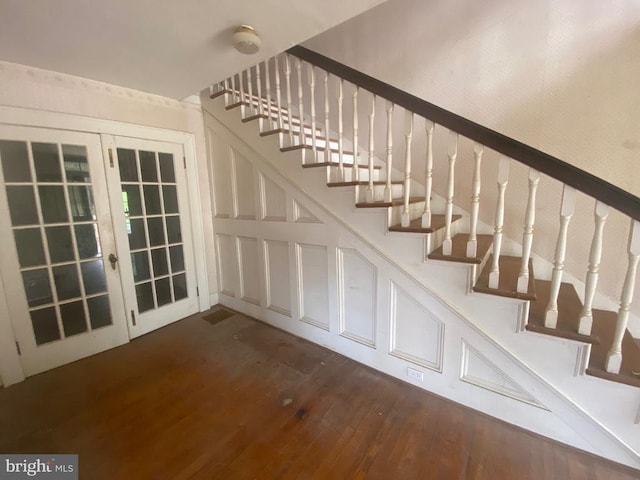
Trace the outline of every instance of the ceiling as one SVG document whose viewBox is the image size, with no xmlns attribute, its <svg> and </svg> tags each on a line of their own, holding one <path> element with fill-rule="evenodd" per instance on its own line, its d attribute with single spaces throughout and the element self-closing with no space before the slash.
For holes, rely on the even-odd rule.
<svg viewBox="0 0 640 480">
<path fill-rule="evenodd" d="M 179 99 L 198 92 L 213 82 L 219 81 L 272 55 L 281 52 L 379 4 L 385 0 L 111 0 L 102 2 L 81 0 L 0 0 L 0 60 L 61 72 Z M 262 39 L 262 49 L 258 54 L 250 56 L 239 54 L 231 46 L 231 35 L 235 27 L 241 24 L 249 24 L 255 27 Z"/>
</svg>

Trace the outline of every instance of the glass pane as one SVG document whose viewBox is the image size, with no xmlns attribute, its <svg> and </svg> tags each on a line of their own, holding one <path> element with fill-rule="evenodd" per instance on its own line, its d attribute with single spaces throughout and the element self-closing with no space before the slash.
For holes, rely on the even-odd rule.
<svg viewBox="0 0 640 480">
<path fill-rule="evenodd" d="M 41 182 L 62 182 L 62 177 L 58 153 L 58 147 L 56 144 L 46 143 L 32 143 L 32 150 L 37 180 Z"/>
<path fill-rule="evenodd" d="M 172 302 L 171 295 L 170 283 L 170 279 L 168 277 L 163 279 L 158 280 L 155 282 L 157 302 L 159 307 Z"/>
<path fill-rule="evenodd" d="M 156 158 L 154 152 L 143 151 L 139 151 L 139 156 L 141 167 L 141 174 L 143 182 L 158 182 L 157 167 Z"/>
<path fill-rule="evenodd" d="M 89 167 L 87 159 L 87 152 L 85 146 L 69 145 L 62 145 L 64 167 L 66 174 L 67 182 L 89 183 L 90 181 Z"/>
<path fill-rule="evenodd" d="M 178 201 L 177 197 L 176 186 L 170 185 L 163 185 L 163 196 L 165 211 L 166 214 L 174 213 L 178 213 Z"/>
<path fill-rule="evenodd" d="M 52 263 L 57 263 L 70 261 L 74 260 L 74 253 L 72 245 L 72 240 L 70 228 L 69 226 L 57 226 L 55 227 L 46 227 L 46 233 L 50 258 Z"/>
<path fill-rule="evenodd" d="M 96 218 L 91 186 L 69 186 L 68 188 L 70 205 L 72 217 L 74 222 L 85 221 L 94 221 Z"/>
<path fill-rule="evenodd" d="M 39 224 L 33 187 L 29 186 L 7 186 L 6 188 L 10 212 L 11 221 L 13 226 Z"/>
<path fill-rule="evenodd" d="M 86 294 L 90 295 L 103 292 L 107 290 L 103 261 L 100 260 L 81 263 L 81 268 L 84 286 Z"/>
<path fill-rule="evenodd" d="M 181 245 L 178 245 L 170 247 L 170 252 L 171 266 L 172 272 L 175 272 L 184 270 L 184 264 L 183 249 Z"/>
<path fill-rule="evenodd" d="M 5 182 L 31 182 L 31 176 L 28 157 L 27 146 L 26 142 L 16 141 L 10 141 L 0 140 L 0 158 L 2 162 L 3 173 Z"/>
<path fill-rule="evenodd" d="M 147 251 L 141 251 L 143 252 L 132 253 L 131 256 L 134 279 L 135 282 L 146 280 L 150 278 L 150 272 Z"/>
<path fill-rule="evenodd" d="M 182 274 L 176 275 L 172 277 L 174 289 L 175 302 L 181 299 L 187 297 L 187 293 L 186 274 Z"/>
<path fill-rule="evenodd" d="M 164 245 L 165 243 L 164 231 L 163 222 L 161 217 L 147 219 L 148 225 L 149 240 L 151 246 L 155 246 Z"/>
<path fill-rule="evenodd" d="M 39 186 L 40 204 L 44 223 L 63 223 L 68 221 L 68 217 L 66 207 L 66 202 L 64 194 L 64 190 L 62 186 Z"/>
<path fill-rule="evenodd" d="M 51 290 L 48 272 L 49 271 L 45 268 L 27 271 L 22 272 L 24 287 L 29 307 L 33 307 L 54 302 Z"/>
<path fill-rule="evenodd" d="M 159 187 L 156 185 L 143 185 L 144 193 L 144 197 L 146 212 L 147 215 L 153 215 L 162 213 L 160 200 Z"/>
<path fill-rule="evenodd" d="M 180 225 L 180 218 L 177 216 L 172 216 L 170 217 L 166 217 L 167 231 L 168 239 L 168 243 L 178 243 L 182 242 L 182 239 Z"/>
<path fill-rule="evenodd" d="M 140 190 L 138 185 L 122 185 L 122 192 L 124 212 L 126 216 L 142 216 L 142 207 L 140 194 Z"/>
<path fill-rule="evenodd" d="M 147 243 L 145 234 L 144 219 L 131 219 L 133 220 L 128 220 L 129 226 L 128 236 L 129 240 L 130 249 L 135 250 L 147 247 Z"/>
<path fill-rule="evenodd" d="M 78 251 L 81 260 L 100 256 L 101 254 L 99 247 L 99 237 L 96 224 L 86 224 L 84 225 L 76 225 L 74 226 Z"/>
<path fill-rule="evenodd" d="M 61 339 L 57 322 L 55 308 L 53 307 L 43 309 L 30 312 L 36 344 L 39 345 Z"/>
<path fill-rule="evenodd" d="M 173 155 L 164 153 L 159 153 L 159 157 L 161 176 L 162 182 L 169 183 L 175 183 L 175 176 L 173 160 Z"/>
<path fill-rule="evenodd" d="M 138 175 L 136 163 L 135 151 L 127 149 L 121 149 L 117 149 L 117 153 L 120 175 L 121 181 L 126 182 L 138 182 Z"/>
<path fill-rule="evenodd" d="M 22 268 L 45 264 L 46 262 L 40 229 L 38 228 L 31 228 L 27 229 L 14 230 L 15 241 L 18 252 L 19 261 Z"/>
<path fill-rule="evenodd" d="M 53 267 L 53 274 L 58 296 L 58 300 L 67 300 L 73 298 L 81 297 L 81 290 L 77 271 L 76 264 Z"/>
<path fill-rule="evenodd" d="M 82 301 L 81 301 L 60 305 L 60 310 L 63 326 L 65 337 L 76 335 L 87 331 L 86 319 Z"/>
<path fill-rule="evenodd" d="M 169 274 L 168 265 L 166 252 L 166 248 L 157 249 L 151 250 L 152 261 L 153 265 L 154 276 L 156 277 Z"/>
<path fill-rule="evenodd" d="M 87 299 L 90 318 L 90 322 L 92 330 L 112 324 L 108 295 Z"/>
<path fill-rule="evenodd" d="M 151 283 L 144 283 L 146 284 L 136 285 L 136 292 L 138 307 L 140 313 L 154 308 L 154 304 L 152 288 Z"/>
</svg>

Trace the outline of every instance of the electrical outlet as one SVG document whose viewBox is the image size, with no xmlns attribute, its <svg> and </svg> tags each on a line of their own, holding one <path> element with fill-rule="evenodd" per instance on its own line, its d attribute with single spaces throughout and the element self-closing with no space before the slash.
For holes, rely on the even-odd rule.
<svg viewBox="0 0 640 480">
<path fill-rule="evenodd" d="M 425 381 L 424 380 L 424 373 L 418 370 L 408 367 L 407 370 L 407 376 L 412 379 L 421 382 Z"/>
</svg>

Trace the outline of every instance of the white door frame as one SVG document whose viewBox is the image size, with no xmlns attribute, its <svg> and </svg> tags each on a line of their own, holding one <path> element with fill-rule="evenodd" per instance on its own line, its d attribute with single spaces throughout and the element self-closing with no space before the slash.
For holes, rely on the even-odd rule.
<svg viewBox="0 0 640 480">
<path fill-rule="evenodd" d="M 4 124 L 62 130 L 138 138 L 179 144 L 183 146 L 187 168 L 187 180 L 192 221 L 192 233 L 194 253 L 196 264 L 196 276 L 199 289 L 202 293 L 198 299 L 200 311 L 207 310 L 210 306 L 208 279 L 206 265 L 205 244 L 197 159 L 195 135 L 191 133 L 77 115 L 6 106 L 0 106 L 0 123 Z M 15 337 L 9 317 L 7 303 L 3 285 L 0 279 L 0 380 L 4 386 L 22 381 L 25 377 L 15 343 Z"/>
</svg>

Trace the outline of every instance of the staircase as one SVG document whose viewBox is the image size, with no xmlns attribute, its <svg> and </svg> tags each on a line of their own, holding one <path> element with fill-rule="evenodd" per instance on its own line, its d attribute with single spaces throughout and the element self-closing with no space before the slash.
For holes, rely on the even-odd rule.
<svg viewBox="0 0 640 480">
<path fill-rule="evenodd" d="M 424 254 L 414 259 L 415 265 L 425 262 L 443 268 L 465 268 L 458 287 L 462 294 L 499 297 L 494 301 L 515 302 L 523 306 L 522 335 L 538 334 L 577 342 L 584 347 L 576 363 L 576 373 L 631 387 L 640 387 L 640 341 L 628 330 L 637 265 L 640 258 L 640 200 L 559 160 L 493 132 L 308 50 L 297 46 L 288 53 L 276 57 L 209 88 L 209 99 L 224 103 L 226 111 L 239 111 L 242 124 L 257 124 L 257 136 L 275 138 L 281 152 L 298 152 L 301 169 L 321 169 L 320 179 L 331 191 L 352 192 L 354 208 L 361 214 L 373 210 L 385 211 L 387 238 L 414 236 L 424 239 Z M 605 224 L 612 209 L 628 218 L 627 266 L 619 298 L 620 308 L 608 310 L 593 306 L 602 304 L 598 288 Z M 563 271 L 568 250 L 568 228 L 575 211 L 577 194 L 594 198 L 593 235 L 586 260 L 584 282 Z M 543 173 L 545 182 L 558 182 L 561 195 L 557 206 L 559 227 L 553 237 L 540 239 L 553 245 L 554 257 L 545 259 L 532 254 L 537 208 L 537 192 Z M 524 218 L 519 219 L 522 237 L 515 241 L 504 234 L 511 219 L 505 193 L 516 161 L 529 167 L 522 204 L 526 205 Z M 481 176 L 486 150 L 500 153 L 495 162 L 497 189 L 490 197 L 494 212 L 492 224 L 480 218 Z M 462 154 L 473 156 L 472 172 L 456 170 L 456 162 Z M 463 174 L 470 188 L 462 205 L 455 204 L 463 197 L 455 190 Z M 444 171 L 442 184 L 435 185 L 434 162 Z M 416 149 L 424 152 L 420 171 L 414 168 Z M 402 143 L 394 145 L 399 129 L 402 125 Z M 625 394 L 638 397 L 639 390 L 625 390 Z M 640 419 L 628 418 L 631 425 Z"/>
</svg>

